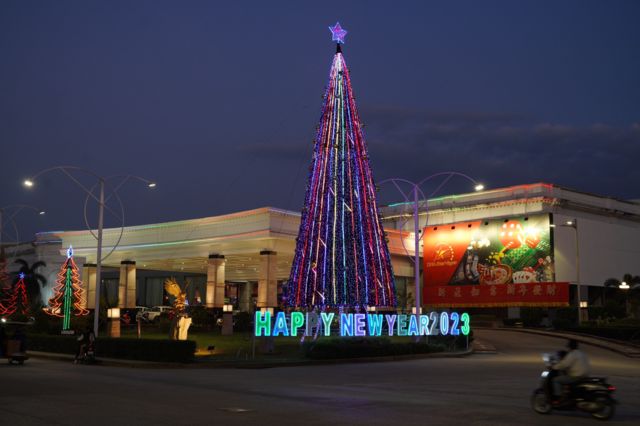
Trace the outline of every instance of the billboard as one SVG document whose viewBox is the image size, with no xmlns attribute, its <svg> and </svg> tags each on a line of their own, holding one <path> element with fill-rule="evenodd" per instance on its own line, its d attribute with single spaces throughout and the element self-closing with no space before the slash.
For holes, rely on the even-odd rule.
<svg viewBox="0 0 640 426">
<path fill-rule="evenodd" d="M 436 306 L 559 306 L 568 304 L 568 283 L 555 283 L 552 235 L 550 231 L 549 214 L 513 218 L 463 222 L 425 227 L 423 243 L 424 281 L 423 304 Z"/>
</svg>

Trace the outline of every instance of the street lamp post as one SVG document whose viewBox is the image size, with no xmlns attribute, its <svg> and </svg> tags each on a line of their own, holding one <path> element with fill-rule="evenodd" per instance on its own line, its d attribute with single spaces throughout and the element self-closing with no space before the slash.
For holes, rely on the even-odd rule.
<svg viewBox="0 0 640 426">
<path fill-rule="evenodd" d="M 127 181 L 132 178 L 146 183 L 149 188 L 156 188 L 156 183 L 147 179 L 133 175 L 102 177 L 91 171 L 80 167 L 72 166 L 57 166 L 43 170 L 39 172 L 31 178 L 25 180 L 24 185 L 29 188 L 34 186 L 36 178 L 51 171 L 58 170 L 66 175 L 87 194 L 87 198 L 92 197 L 98 204 L 98 225 L 96 257 L 96 283 L 94 317 L 94 333 L 96 337 L 98 336 L 99 320 L 100 298 L 102 259 L 103 228 L 104 224 L 105 194 L 105 184 L 107 179 L 118 177 L 125 178 L 113 190 L 113 194 L 117 195 L 116 191 Z M 89 174 L 98 179 L 99 193 L 97 198 L 93 193 L 93 188 L 88 189 L 69 172 L 71 171 L 80 171 Z"/>
<path fill-rule="evenodd" d="M 409 185 L 412 187 L 413 195 L 413 207 L 414 229 L 414 259 L 415 301 L 415 313 L 419 315 L 421 306 L 421 299 L 420 295 L 421 291 L 419 278 L 420 272 L 419 241 L 420 243 L 419 222 L 419 192 L 424 200 L 424 194 L 417 184 L 408 180 L 400 178 L 390 178 L 380 182 L 379 185 L 391 182 L 405 199 L 405 203 L 410 201 L 406 193 L 400 188 L 399 184 L 404 183 Z"/>
<path fill-rule="evenodd" d="M 100 178 L 99 183 L 99 201 L 98 224 L 97 249 L 96 252 L 97 259 L 96 264 L 96 280 L 94 316 L 94 334 L 96 338 L 98 336 L 99 322 L 100 297 L 101 289 L 101 279 L 102 257 L 103 230 L 104 218 L 104 186 L 105 182 L 103 178 Z"/>
<path fill-rule="evenodd" d="M 2 246 L 3 240 L 3 229 L 5 221 L 4 213 L 11 209 L 15 209 L 10 216 L 5 220 L 8 222 L 12 222 L 16 231 L 15 235 L 17 244 L 19 242 L 19 238 L 16 225 L 14 219 L 22 210 L 27 209 L 36 211 L 40 215 L 44 215 L 45 211 L 37 208 L 33 206 L 25 204 L 14 204 L 12 205 L 8 205 L 0 208 L 0 246 Z"/>
<path fill-rule="evenodd" d="M 421 314 L 421 301 L 420 268 L 419 245 L 421 237 L 419 227 L 419 209 L 420 195 L 425 202 L 428 200 L 424 193 L 420 188 L 421 185 L 434 178 L 441 176 L 447 176 L 434 191 L 429 196 L 434 196 L 453 176 L 461 176 L 471 181 L 474 185 L 475 191 L 480 191 L 484 189 L 484 185 L 472 178 L 462 173 L 456 172 L 441 172 L 428 176 L 417 183 L 401 178 L 390 178 L 382 181 L 378 184 L 392 183 L 401 194 L 406 202 L 410 202 L 408 195 L 400 188 L 399 183 L 409 184 L 413 193 L 413 198 L 412 202 L 413 206 L 414 232 L 414 268 L 415 300 L 415 314 Z"/>
<path fill-rule="evenodd" d="M 414 199 L 414 269 L 415 291 L 415 315 L 420 315 L 421 313 L 422 300 L 420 280 L 420 267 L 419 244 L 420 240 L 419 223 L 419 208 L 418 187 L 417 185 L 413 187 Z"/>
</svg>

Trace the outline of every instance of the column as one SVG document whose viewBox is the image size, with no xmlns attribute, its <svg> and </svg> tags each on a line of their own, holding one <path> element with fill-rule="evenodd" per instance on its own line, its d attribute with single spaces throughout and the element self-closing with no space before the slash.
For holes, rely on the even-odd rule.
<svg viewBox="0 0 640 426">
<path fill-rule="evenodd" d="M 126 260 L 121 262 L 119 281 L 118 298 L 118 308 L 134 308 L 136 305 L 136 262 L 134 261 Z"/>
<path fill-rule="evenodd" d="M 84 294 L 83 307 L 89 309 L 95 309 L 96 281 L 96 264 L 91 263 L 87 263 L 83 265 L 82 274 L 82 279 Z"/>
<path fill-rule="evenodd" d="M 239 306 L 240 311 L 252 313 L 253 312 L 252 293 L 254 283 L 249 281 L 243 284 L 242 284 L 240 289 Z"/>
<path fill-rule="evenodd" d="M 278 303 L 277 298 L 277 279 L 276 275 L 277 269 L 277 255 L 276 251 L 264 250 L 260 252 L 260 266 L 258 288 L 258 297 L 257 308 L 277 307 Z"/>
<path fill-rule="evenodd" d="M 209 308 L 221 308 L 224 306 L 225 298 L 225 256 L 220 254 L 211 254 L 209 257 L 207 274 L 206 297 L 206 306 Z"/>
</svg>

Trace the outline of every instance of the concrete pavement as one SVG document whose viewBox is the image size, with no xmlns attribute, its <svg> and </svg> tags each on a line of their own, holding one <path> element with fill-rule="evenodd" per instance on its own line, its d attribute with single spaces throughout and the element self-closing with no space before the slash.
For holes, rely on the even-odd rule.
<svg viewBox="0 0 640 426">
<path fill-rule="evenodd" d="M 559 331 L 554 331 L 535 329 L 519 328 L 502 329 L 519 332 L 536 334 L 563 339 L 574 339 L 582 343 L 607 349 L 632 358 L 640 358 L 640 347 L 615 340 L 584 334 Z"/>
<path fill-rule="evenodd" d="M 528 425 L 573 425 L 594 424 L 594 420 L 583 414 L 571 413 L 540 416 L 529 408 L 529 396 L 537 384 L 542 365 L 541 353 L 558 349 L 562 342 L 555 338 L 507 331 L 476 330 L 477 336 L 496 348 L 496 353 L 459 358 L 437 358 L 384 363 L 345 364 L 250 370 L 226 369 L 139 369 L 76 365 L 32 358 L 24 367 L 0 365 L 0 424 L 15 425 L 51 424 L 142 425 L 210 424 L 313 425 L 387 425 L 392 424 L 415 425 Z M 584 346 L 592 361 L 594 374 L 609 376 L 612 383 L 618 387 L 619 411 L 611 424 L 638 424 L 640 420 L 640 362 L 597 347 Z"/>
</svg>

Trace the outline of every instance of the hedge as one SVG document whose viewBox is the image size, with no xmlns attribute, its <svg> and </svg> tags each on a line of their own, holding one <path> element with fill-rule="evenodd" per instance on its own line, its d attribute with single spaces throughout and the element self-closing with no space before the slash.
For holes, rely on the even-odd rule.
<svg viewBox="0 0 640 426">
<path fill-rule="evenodd" d="M 305 357 L 313 359 L 337 359 L 352 358 L 422 354 L 437 352 L 441 352 L 445 349 L 443 345 L 437 345 L 422 343 L 410 342 L 392 343 L 389 339 L 383 338 L 334 338 L 336 339 L 322 340 L 315 342 L 305 342 L 303 346 L 303 352 Z"/>
<path fill-rule="evenodd" d="M 632 326 L 623 327 L 601 326 L 600 327 L 594 326 L 583 326 L 579 327 L 568 327 L 561 329 L 564 331 L 580 333 L 606 338 L 624 341 L 640 341 L 640 328 Z"/>
<path fill-rule="evenodd" d="M 196 341 L 181 341 L 167 340 L 99 337 L 96 341 L 96 357 L 100 357 L 163 362 L 179 362 L 184 363 L 193 362 L 195 357 Z M 71 354 L 75 354 L 78 344 L 75 336 L 29 335 L 27 339 L 27 350 Z"/>
</svg>

